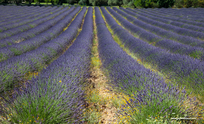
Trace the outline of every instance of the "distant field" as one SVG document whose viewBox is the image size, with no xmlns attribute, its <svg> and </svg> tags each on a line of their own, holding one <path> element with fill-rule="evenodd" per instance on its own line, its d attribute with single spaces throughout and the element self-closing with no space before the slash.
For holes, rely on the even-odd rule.
<svg viewBox="0 0 204 124">
<path fill-rule="evenodd" d="M 52 3 L 39 3 L 42 5 L 52 5 Z M 63 3 L 63 5 L 70 5 L 67 3 Z M 30 4 L 35 5 L 37 3 L 32 3 Z"/>
<path fill-rule="evenodd" d="M 204 9 L 200 8 L 176 9 L 167 8 L 153 9 L 138 9 L 118 7 L 69 7 L 57 6 L 53 7 L 27 6 L 0 6 L 0 123 L 37 123 L 41 124 L 82 123 L 119 123 L 144 124 L 149 123 L 153 124 L 184 123 L 204 123 L 204 17 Z"/>
</svg>

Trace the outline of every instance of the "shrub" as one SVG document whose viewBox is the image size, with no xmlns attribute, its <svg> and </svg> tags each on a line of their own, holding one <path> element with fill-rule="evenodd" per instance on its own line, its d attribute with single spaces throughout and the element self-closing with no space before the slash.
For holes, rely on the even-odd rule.
<svg viewBox="0 0 204 124">
<path fill-rule="evenodd" d="M 89 0 L 80 0 L 79 3 L 81 5 L 87 5 L 88 1 Z"/>
<path fill-rule="evenodd" d="M 173 6 L 175 1 L 173 0 L 158 0 L 157 2 L 159 5 L 159 7 L 166 7 L 164 8 L 172 7 Z"/>
<path fill-rule="evenodd" d="M 177 8 L 182 8 L 183 6 L 183 0 L 175 0 L 174 7 Z"/>
<path fill-rule="evenodd" d="M 204 0 L 175 0 L 175 4 L 174 2 L 175 7 L 179 8 L 186 7 L 186 8 L 193 7 L 204 7 Z"/>
<path fill-rule="evenodd" d="M 88 0 L 90 1 L 88 2 L 94 6 L 104 6 L 108 5 L 108 0 Z"/>
<path fill-rule="evenodd" d="M 140 8 L 141 7 L 147 8 L 152 7 L 166 7 L 164 8 L 172 7 L 174 4 L 174 0 L 135 0 L 134 3 L 135 6 Z"/>
<path fill-rule="evenodd" d="M 108 5 L 116 5 L 121 6 L 123 3 L 123 1 L 121 0 L 108 0 Z"/>
<path fill-rule="evenodd" d="M 204 0 L 198 0 L 198 7 L 204 7 Z"/>
</svg>

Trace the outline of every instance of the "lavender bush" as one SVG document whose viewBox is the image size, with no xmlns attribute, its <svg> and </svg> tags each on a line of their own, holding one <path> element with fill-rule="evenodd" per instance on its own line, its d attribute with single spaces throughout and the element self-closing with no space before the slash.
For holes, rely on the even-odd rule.
<svg viewBox="0 0 204 124">
<path fill-rule="evenodd" d="M 21 42 L 17 44 L 15 44 L 5 47 L 1 49 L 0 48 L 0 53 L 3 55 L 0 57 L 0 61 L 1 61 L 5 60 L 14 56 L 21 55 L 23 53 L 34 49 L 54 38 L 58 36 L 63 30 L 67 25 L 67 24 L 71 22 L 72 19 L 80 9 L 78 6 L 78 8 L 74 10 L 74 7 L 73 7 L 68 10 L 71 13 L 66 16 L 66 17 L 61 20 L 55 25 L 49 29 L 32 38 Z"/>
<path fill-rule="evenodd" d="M 141 39 L 150 43 L 158 47 L 160 47 L 164 49 L 166 49 L 174 53 L 177 53 L 191 56 L 191 57 L 203 60 L 204 58 L 204 49 L 198 47 L 194 47 L 186 45 L 176 42 L 172 40 L 163 39 L 163 38 L 145 30 L 144 29 L 137 26 L 133 24 L 132 24 L 117 13 L 113 10 L 108 7 L 107 6 L 108 11 L 121 23 L 124 27 L 133 33 L 137 34 L 137 36 Z"/>
<path fill-rule="evenodd" d="M 183 93 L 179 93 L 178 87 L 173 86 L 171 83 L 167 84 L 164 81 L 164 80 L 155 73 L 145 68 L 124 52 L 117 43 L 113 40 L 111 35 L 106 26 L 101 15 L 98 7 L 95 7 L 96 24 L 97 28 L 97 33 L 99 41 L 99 56 L 103 63 L 102 64 L 103 68 L 107 69 L 109 76 L 111 80 L 110 82 L 114 87 L 123 92 L 129 95 L 131 99 L 128 99 L 125 106 L 123 106 L 121 111 L 119 111 L 119 114 L 127 114 L 125 116 L 130 116 L 131 118 L 130 122 L 133 123 L 142 123 L 140 122 L 147 123 L 146 117 L 150 116 L 154 116 L 154 117 L 159 115 L 164 116 L 166 111 L 171 117 L 178 116 L 182 116 L 184 111 L 182 111 L 182 108 L 178 102 L 182 102 L 185 98 L 185 89 Z M 108 14 L 105 9 L 101 7 L 105 17 Z M 113 27 L 118 25 L 114 25 L 110 25 Z M 132 109 L 128 110 L 128 107 Z M 165 119 L 169 119 L 166 116 Z M 171 113 L 176 113 L 175 115 Z M 110 18 L 106 18 L 107 20 Z"/>
<path fill-rule="evenodd" d="M 41 32 L 49 28 L 54 24 L 57 22 L 57 18 L 59 22 L 59 20 L 68 13 L 66 13 L 66 12 L 68 8 L 66 6 L 65 8 L 55 13 L 50 15 L 45 18 L 42 18 L 38 20 L 36 20 L 29 24 L 23 25 L 22 25 L 19 27 L 14 28 L 0 33 L 0 48 L 1 48 L 6 45 L 10 45 L 13 42 L 17 42 L 27 38 L 35 36 L 36 34 Z M 23 31 L 27 31 L 27 32 L 21 32 Z M 30 30 L 28 31 L 26 30 Z M 55 19 L 52 19 L 53 18 Z"/>
<path fill-rule="evenodd" d="M 108 12 L 103 9 L 102 10 L 103 12 L 107 22 L 111 27 L 111 28 L 114 32 L 120 39 L 123 43 L 124 47 L 128 48 L 131 52 L 136 54 L 141 60 L 142 61 L 157 67 L 156 69 L 164 73 L 170 77 L 171 78 L 178 80 L 179 84 L 185 85 L 195 93 L 198 94 L 203 94 L 204 70 L 204 64 L 202 61 L 186 56 L 178 54 L 174 54 L 170 53 L 167 51 L 157 47 L 151 45 L 133 36 L 128 32 L 120 26 L 117 23 L 111 16 Z"/>
<path fill-rule="evenodd" d="M 141 15 L 145 16 L 151 19 L 162 22 L 168 24 L 169 24 L 183 28 L 184 28 L 196 31 L 204 32 L 204 24 L 202 23 L 191 21 L 187 20 L 187 22 L 182 20 L 181 23 L 179 19 L 181 18 L 179 18 L 171 17 L 172 18 L 168 17 L 162 16 L 159 14 L 155 14 L 152 12 L 147 12 L 138 10 L 137 13 Z M 127 10 L 133 10 L 131 11 L 135 12 L 134 10 L 130 9 Z"/>
<path fill-rule="evenodd" d="M 51 14 L 56 12 L 62 9 L 63 8 L 57 8 L 59 9 L 53 8 L 52 9 L 42 10 L 44 11 L 39 11 L 36 13 L 34 13 L 30 12 L 29 15 L 28 15 L 25 17 L 20 16 L 20 19 L 18 20 L 15 19 L 17 18 L 9 18 L 8 22 L 6 23 L 0 23 L 1 27 L 0 26 L 0 31 L 2 32 L 9 29 L 14 28 L 23 28 L 21 29 L 22 31 L 26 29 L 25 25 L 23 24 L 27 24 L 31 26 L 31 24 L 34 28 L 35 25 L 32 25 L 33 20 L 34 21 L 36 22 L 37 19 L 46 18 L 46 16 L 51 15 Z M 23 25 L 25 26 L 20 26 Z"/>
<path fill-rule="evenodd" d="M 0 68 L 1 72 L 0 73 L 1 91 L 4 89 L 8 88 L 8 86 L 12 86 L 16 82 L 23 80 L 23 77 L 26 73 L 35 71 L 41 69 L 54 57 L 58 55 L 63 52 L 63 51 L 71 42 L 76 36 L 78 31 L 78 29 L 81 25 L 84 13 L 85 13 L 86 9 L 87 8 L 83 8 L 81 12 L 79 13 L 75 19 L 70 25 L 67 30 L 62 33 L 56 38 L 42 45 L 36 49 L 32 51 L 27 52 L 18 56 L 14 57 L 2 62 L 0 62 Z"/>
<path fill-rule="evenodd" d="M 201 40 L 188 36 L 180 35 L 176 33 L 170 32 L 172 31 L 167 31 L 163 29 L 156 26 L 152 25 L 149 24 L 139 20 L 118 9 L 114 7 L 113 8 L 113 9 L 123 16 L 127 18 L 127 20 L 128 20 L 134 24 L 140 27 L 145 29 L 146 30 L 151 31 L 151 32 L 156 34 L 162 37 L 172 40 L 185 44 L 192 46 L 199 47 L 200 47 L 204 48 L 204 42 Z M 125 9 L 121 8 L 121 9 L 125 11 Z"/>
<path fill-rule="evenodd" d="M 56 123 L 75 123 L 77 124 L 82 123 L 82 113 L 84 110 L 84 94 L 83 89 L 85 78 L 87 78 L 90 65 L 90 59 L 92 43 L 93 35 L 93 25 L 92 8 L 90 7 L 85 18 L 83 28 L 81 32 L 76 39 L 70 48 L 61 56 L 52 63 L 45 69 L 41 73 L 37 78 L 33 78 L 30 82 L 33 83 L 26 83 L 26 87 L 22 89 L 24 91 L 17 91 L 16 95 L 6 100 L 5 105 L 11 109 L 11 111 L 5 108 L 4 111 L 4 115 L 8 115 L 8 117 L 12 123 L 41 123 L 45 124 Z M 84 10 L 87 8 L 83 8 L 83 12 Z"/>
<path fill-rule="evenodd" d="M 34 17 L 40 16 L 42 14 L 41 12 L 45 11 L 46 13 L 46 10 L 50 10 L 50 9 L 52 10 L 51 8 L 46 8 L 44 7 L 40 8 L 36 7 L 38 8 L 32 8 L 32 10 L 28 11 L 28 7 L 27 9 L 26 7 L 22 9 L 25 11 L 24 14 L 19 14 L 15 13 L 14 15 L 9 18 L 9 17 L 7 18 L 5 14 L 4 17 L 5 18 L 1 17 L 4 16 L 2 15 L 0 16 L 1 20 L 0 22 L 0 26 L 9 24 L 14 23 L 16 23 L 24 20 L 25 19 L 29 19 L 33 18 L 32 15 L 34 15 Z M 11 10 L 10 11 L 8 10 L 7 9 L 8 13 L 6 13 L 8 16 L 8 14 Z M 54 11 L 56 8 L 53 8 L 53 10 Z M 18 11 L 18 9 L 15 10 Z"/>
<path fill-rule="evenodd" d="M 163 16 L 178 18 L 176 19 L 180 18 L 180 19 L 188 21 L 201 22 L 201 23 L 204 22 L 202 19 L 203 19 L 203 10 L 198 8 L 194 9 L 195 10 L 188 8 L 189 9 L 184 8 L 175 10 L 177 9 L 172 9 L 168 8 L 170 9 L 160 8 L 162 9 L 155 9 L 156 13 L 160 14 L 161 15 L 165 15 Z M 143 11 L 145 11 L 144 8 Z"/>
<path fill-rule="evenodd" d="M 164 28 L 166 30 L 167 30 L 183 35 L 187 35 L 192 37 L 202 39 L 203 41 L 204 37 L 204 33 L 190 30 L 188 29 L 183 28 L 179 28 L 179 27 L 168 24 L 167 24 L 153 20 L 146 17 L 140 15 L 128 10 L 121 7 L 119 7 L 129 14 L 137 17 L 137 19 L 138 19 L 151 24 L 151 25 L 155 25 L 159 27 Z"/>
</svg>

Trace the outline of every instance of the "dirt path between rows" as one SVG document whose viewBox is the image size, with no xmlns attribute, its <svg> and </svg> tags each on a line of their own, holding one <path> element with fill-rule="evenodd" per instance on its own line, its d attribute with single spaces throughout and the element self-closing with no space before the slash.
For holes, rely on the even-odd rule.
<svg viewBox="0 0 204 124">
<path fill-rule="evenodd" d="M 85 123 L 89 124 L 92 123 L 112 124 L 116 124 L 120 121 L 117 117 L 116 115 L 117 111 L 123 103 L 124 102 L 121 94 L 118 93 L 114 91 L 108 83 L 108 81 L 109 81 L 101 67 L 102 63 L 99 57 L 98 46 L 98 42 L 96 26 L 95 19 L 95 12 L 93 9 L 94 32 L 94 35 L 92 51 L 91 66 L 91 72 L 90 77 L 88 80 L 88 84 L 89 84 L 86 88 L 87 108 L 85 113 L 86 119 Z"/>
</svg>

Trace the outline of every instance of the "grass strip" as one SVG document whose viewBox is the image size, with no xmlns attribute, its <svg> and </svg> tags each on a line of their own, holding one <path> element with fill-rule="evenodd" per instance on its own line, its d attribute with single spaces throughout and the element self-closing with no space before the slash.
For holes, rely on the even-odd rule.
<svg viewBox="0 0 204 124">
<path fill-rule="evenodd" d="M 155 69 L 151 67 L 148 63 L 144 63 L 140 60 L 138 56 L 137 56 L 133 53 L 127 48 L 124 47 L 124 45 L 117 35 L 114 35 L 114 33 L 110 26 L 106 23 L 106 25 L 108 29 L 111 33 L 113 38 L 122 48 L 126 53 L 136 60 L 137 60 L 138 63 L 144 66 L 144 67 L 149 69 L 157 73 L 159 73 L 159 75 L 163 77 L 163 74 L 160 72 L 159 72 Z M 189 101 L 185 101 L 185 106 L 186 108 L 190 106 L 191 107 L 195 107 L 194 105 L 190 105 Z M 157 117 L 153 119 L 152 119 L 150 116 L 149 121 L 155 121 L 155 119 L 158 121 L 162 121 L 157 119 L 159 118 Z M 202 108 L 200 107 L 198 108 L 197 109 L 197 110 L 202 112 Z M 167 84 L 167 81 L 170 81 L 166 79 L 165 80 Z M 195 114 L 199 114 L 199 112 L 197 113 L 192 113 Z M 104 20 L 106 19 L 102 16 L 104 19 Z M 161 117 L 160 119 L 162 119 Z"/>
</svg>

